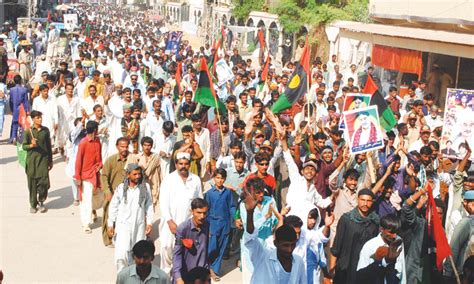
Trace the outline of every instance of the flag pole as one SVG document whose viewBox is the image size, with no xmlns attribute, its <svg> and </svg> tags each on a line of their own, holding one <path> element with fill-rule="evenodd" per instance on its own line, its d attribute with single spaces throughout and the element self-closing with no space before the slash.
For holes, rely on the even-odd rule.
<svg viewBox="0 0 474 284">
<path fill-rule="evenodd" d="M 216 110 L 217 115 L 218 123 L 221 139 L 221 147 L 224 146 L 224 137 L 221 124 L 221 120 L 220 111 L 218 103 L 217 98 L 215 95 L 214 98 L 216 106 L 217 112 Z"/>
<path fill-rule="evenodd" d="M 456 268 L 454 262 L 452 255 L 450 255 L 449 258 L 451 265 L 453 269 L 453 271 L 455 275 L 457 284 L 461 284 L 460 278 Z"/>
</svg>

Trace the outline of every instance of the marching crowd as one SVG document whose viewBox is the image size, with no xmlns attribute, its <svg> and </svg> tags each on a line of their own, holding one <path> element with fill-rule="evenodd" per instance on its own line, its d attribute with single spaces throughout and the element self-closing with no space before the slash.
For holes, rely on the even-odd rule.
<svg viewBox="0 0 474 284">
<path fill-rule="evenodd" d="M 270 64 L 266 80 L 260 89 L 263 62 L 244 61 L 237 48 L 230 52 L 203 46 L 197 49 L 184 39 L 175 52 L 167 52 L 167 33 L 162 33 L 161 24 L 148 20 L 143 12 L 130 13 L 118 7 L 83 7 L 79 12 L 81 32 L 70 35 L 68 58 L 54 72 L 51 66 L 59 40 L 58 30 L 51 24 L 46 32 L 41 24 L 15 36 L 20 72 L 7 85 L 4 67 L 0 86 L 1 128 L 6 104 L 10 105 L 12 120 L 10 142 L 21 146 L 27 152 L 26 168 L 31 213 L 45 213 L 54 155 L 65 155 L 75 206 L 80 206 L 80 219 L 85 233 L 89 234 L 97 216 L 96 210 L 103 209 L 102 238 L 104 245 L 114 248 L 118 283 L 207 283 L 221 280 L 222 262 L 237 254 L 243 283 L 447 283 L 474 282 L 474 175 L 469 158 L 472 153 L 469 143 L 462 143 L 465 151 L 456 159 L 444 158 L 440 145 L 443 105 L 435 105 L 433 96 L 421 80 L 403 100 L 393 86 L 385 99 L 398 120 L 394 129 L 384 132 L 384 148 L 352 155 L 339 127 L 343 103 L 348 93 L 362 93 L 365 82 L 358 77 L 358 68 L 372 77 L 373 67 L 352 65 L 343 73 L 335 55 L 326 64 L 318 57 L 313 62 L 311 76 L 313 82 L 309 91 L 288 109 L 276 114 L 269 109 L 289 87 L 289 79 L 301 54 L 300 48 L 284 56 L 282 69 Z M 235 77 L 216 91 L 216 108 L 196 102 L 196 95 L 202 86 L 201 58 L 214 63 L 216 57 L 223 58 Z M 155 254 L 154 244 L 150 240 L 156 210 L 160 210 L 159 244 L 160 267 L 151 264 Z M 32 120 L 28 129 L 21 118 L 25 112 Z M 6 52 L 0 39 L 2 62 Z M 439 255 L 447 249 L 449 254 L 440 259 Z M 450 245 L 443 248 L 443 237 Z"/>
</svg>

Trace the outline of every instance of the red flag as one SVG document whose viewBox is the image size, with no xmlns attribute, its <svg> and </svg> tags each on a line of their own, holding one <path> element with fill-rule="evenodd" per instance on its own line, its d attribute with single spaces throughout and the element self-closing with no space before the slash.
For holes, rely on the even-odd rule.
<svg viewBox="0 0 474 284">
<path fill-rule="evenodd" d="M 47 22 L 50 23 L 52 22 L 52 17 L 51 12 L 52 11 L 48 10 L 47 18 Z"/>
<path fill-rule="evenodd" d="M 373 80 L 371 75 L 368 75 L 367 78 L 367 80 L 364 88 L 363 91 L 364 94 L 371 94 L 371 95 L 375 93 L 378 89 L 378 88 L 374 81 Z"/>
<path fill-rule="evenodd" d="M 19 108 L 19 113 L 18 122 L 20 126 L 24 129 L 28 129 L 31 128 L 31 125 L 29 120 L 26 114 L 26 112 L 22 103 Z"/>
<path fill-rule="evenodd" d="M 310 59 L 310 50 L 308 38 L 307 36 L 304 49 L 301 56 L 300 63 L 303 68 L 308 76 L 309 83 L 311 86 L 311 78 Z"/>
<path fill-rule="evenodd" d="M 262 50 L 266 49 L 265 48 L 265 38 L 263 30 L 260 29 L 258 33 L 258 39 L 261 51 Z"/>
<path fill-rule="evenodd" d="M 216 76 L 215 72 L 216 65 L 218 58 L 218 52 L 222 44 L 222 42 L 223 38 L 221 36 L 221 39 L 219 39 L 216 45 L 214 52 L 213 59 L 212 72 L 213 76 Z"/>
<path fill-rule="evenodd" d="M 428 194 L 428 203 L 426 213 L 426 217 L 428 225 L 428 233 L 435 242 L 436 244 L 436 264 L 439 271 L 442 271 L 442 264 L 443 260 L 453 254 L 450 247 L 443 227 L 441 221 L 437 212 L 436 207 L 435 201 L 432 194 L 432 188 L 429 182 L 426 186 Z"/>
<path fill-rule="evenodd" d="M 261 74 L 261 80 L 264 82 L 268 81 L 267 80 L 269 68 L 270 58 L 270 54 L 268 54 L 265 63 L 264 67 Z"/>
</svg>

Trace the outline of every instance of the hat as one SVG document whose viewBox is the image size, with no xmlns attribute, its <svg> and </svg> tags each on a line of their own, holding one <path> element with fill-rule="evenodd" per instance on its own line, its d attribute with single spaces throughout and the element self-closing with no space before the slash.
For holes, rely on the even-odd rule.
<svg viewBox="0 0 474 284">
<path fill-rule="evenodd" d="M 122 54 L 120 54 L 116 57 L 119 59 L 123 59 L 124 57 L 124 55 Z"/>
<path fill-rule="evenodd" d="M 107 69 L 103 71 L 104 76 L 106 74 L 111 74 L 110 70 Z"/>
<path fill-rule="evenodd" d="M 290 39 L 286 39 L 285 43 L 286 42 L 287 43 L 291 43 Z"/>
<path fill-rule="evenodd" d="M 189 153 L 184 152 L 181 152 L 177 153 L 176 157 L 176 161 L 182 159 L 187 159 L 189 161 L 191 157 Z"/>
<path fill-rule="evenodd" d="M 415 113 L 411 112 L 408 116 L 408 119 L 417 119 L 417 115 Z"/>
<path fill-rule="evenodd" d="M 420 130 L 420 133 L 430 133 L 431 131 L 429 126 L 427 125 L 423 125 Z"/>
<path fill-rule="evenodd" d="M 321 153 L 322 154 L 326 152 L 331 152 L 332 154 L 333 150 L 330 146 L 326 146 L 322 148 Z"/>
<path fill-rule="evenodd" d="M 46 60 L 46 55 L 44 54 L 43 53 L 40 57 L 41 60 Z"/>
<path fill-rule="evenodd" d="M 463 195 L 464 200 L 474 200 L 474 190 L 467 190 L 469 191 L 465 191 Z"/>
<path fill-rule="evenodd" d="M 318 167 L 316 163 L 312 160 L 310 160 L 306 161 L 303 165 L 303 169 L 304 168 L 308 166 L 310 166 L 313 167 L 317 172 L 318 168 Z"/>
<path fill-rule="evenodd" d="M 273 148 L 270 141 L 269 140 L 265 140 L 261 145 L 260 148 L 268 148 L 272 150 Z"/>
<path fill-rule="evenodd" d="M 132 106 L 132 104 L 124 104 L 123 106 L 123 110 L 131 110 Z"/>
<path fill-rule="evenodd" d="M 135 170 L 140 169 L 142 168 L 137 164 L 135 163 L 130 163 L 129 165 L 128 163 L 126 170 L 127 174 Z"/>
<path fill-rule="evenodd" d="M 24 46 L 28 46 L 33 44 L 28 40 L 21 40 L 20 43 L 20 45 Z"/>
<path fill-rule="evenodd" d="M 441 120 L 436 120 L 433 126 L 434 129 L 439 127 L 443 127 L 443 121 Z"/>
</svg>

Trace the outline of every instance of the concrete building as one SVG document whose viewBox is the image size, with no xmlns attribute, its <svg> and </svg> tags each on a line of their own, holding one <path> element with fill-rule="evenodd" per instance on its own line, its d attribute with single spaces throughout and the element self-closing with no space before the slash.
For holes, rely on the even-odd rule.
<svg viewBox="0 0 474 284">
<path fill-rule="evenodd" d="M 420 65 L 420 70 L 418 74 L 400 71 L 404 66 L 396 69 L 376 68 L 381 79 L 384 92 L 391 85 L 398 85 L 402 92 L 419 79 L 428 79 L 432 72 L 441 72 L 452 79 L 450 84 L 446 84 L 442 90 L 436 90 L 437 94 L 446 92 L 446 86 L 455 88 L 474 89 L 474 81 L 472 77 L 474 70 L 474 11 L 474 1 L 452 0 L 425 1 L 421 0 L 386 1 L 382 0 L 371 0 L 369 6 L 370 15 L 374 22 L 370 24 L 344 21 L 337 21 L 326 28 L 328 39 L 331 43 L 331 54 L 338 54 L 339 62 L 343 65 L 354 62 L 362 66 L 366 57 L 383 50 L 389 50 L 399 54 L 418 53 L 417 59 Z M 445 101 L 437 101 L 439 105 L 443 106 Z"/>
</svg>

